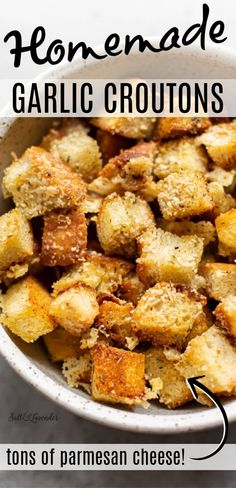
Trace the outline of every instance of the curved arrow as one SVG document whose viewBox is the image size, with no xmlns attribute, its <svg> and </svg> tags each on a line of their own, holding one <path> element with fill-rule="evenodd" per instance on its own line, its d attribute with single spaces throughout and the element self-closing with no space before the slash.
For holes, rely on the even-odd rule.
<svg viewBox="0 0 236 488">
<path fill-rule="evenodd" d="M 197 380 L 206 377 L 204 376 L 197 376 L 199 377 L 194 377 L 186 379 L 187 384 L 190 389 L 193 396 L 196 400 L 198 398 L 198 394 L 196 390 L 196 387 L 204 392 L 212 401 L 215 405 L 220 411 L 222 415 L 223 419 L 223 433 L 221 441 L 219 445 L 215 451 L 208 455 L 204 457 L 196 458 L 191 458 L 189 459 L 196 460 L 205 460 L 210 458 L 218 453 L 223 447 L 226 441 L 228 434 L 228 419 L 225 410 L 217 397 L 204 385 L 200 382 Z"/>
</svg>

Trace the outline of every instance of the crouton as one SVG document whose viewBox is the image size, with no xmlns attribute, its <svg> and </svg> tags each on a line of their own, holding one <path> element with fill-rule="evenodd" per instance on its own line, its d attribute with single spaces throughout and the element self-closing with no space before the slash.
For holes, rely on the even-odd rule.
<svg viewBox="0 0 236 488">
<path fill-rule="evenodd" d="M 46 266 L 67 266 L 78 262 L 82 250 L 86 248 L 87 242 L 87 229 L 86 220 L 84 214 L 79 211 L 81 210 L 71 210 L 67 212 L 52 212 L 46 216 L 44 216 L 44 224 L 42 241 L 41 262 Z"/>
<path fill-rule="evenodd" d="M 21 211 L 15 208 L 0 217 L 0 272 L 8 269 L 13 264 L 17 264 L 33 254 L 33 235 L 30 223 L 27 220 Z"/>
<path fill-rule="evenodd" d="M 227 171 L 217 166 L 213 166 L 211 170 L 207 174 L 206 172 L 205 176 L 208 182 L 212 182 L 217 183 L 226 188 L 231 190 L 232 187 L 234 187 L 236 174 L 236 170 Z"/>
<path fill-rule="evenodd" d="M 215 223 L 217 233 L 219 241 L 219 254 L 223 256 L 228 256 L 236 253 L 236 209 L 231 209 L 231 210 L 221 215 L 216 218 Z"/>
<path fill-rule="evenodd" d="M 97 175 L 102 166 L 102 161 L 98 143 L 93 137 L 89 136 L 82 126 L 73 124 L 74 125 L 67 125 L 67 127 L 63 126 L 57 130 L 53 129 L 43 140 L 42 147 L 52 154 L 52 156 L 67 164 L 79 175 L 87 182 L 93 180 Z"/>
<path fill-rule="evenodd" d="M 99 314 L 96 320 L 96 324 L 104 330 L 109 336 L 112 340 L 122 347 L 127 346 L 127 338 L 135 337 L 132 330 L 132 313 L 134 309 L 133 304 L 120 301 L 119 303 L 114 302 L 109 300 L 104 300 L 99 308 Z"/>
<path fill-rule="evenodd" d="M 216 165 L 226 170 L 230 170 L 236 167 L 236 123 L 234 120 L 233 122 L 214 125 L 198 138 L 198 143 L 204 145 L 210 157 Z"/>
<path fill-rule="evenodd" d="M 167 118 L 158 118 L 155 133 L 156 137 L 162 139 L 170 139 L 187 135 L 195 135 L 200 134 L 210 127 L 211 125 L 210 119 L 206 117 L 171 117 Z"/>
<path fill-rule="evenodd" d="M 117 134 L 112 134 L 108 132 L 101 129 L 96 129 L 96 138 L 102 154 L 102 159 L 105 164 L 112 158 L 118 154 L 121 150 L 128 149 L 131 145 L 133 141 L 130 140 Z"/>
<path fill-rule="evenodd" d="M 133 329 L 141 340 L 147 341 L 151 341 L 153 345 L 172 345 L 181 346 L 191 329 L 198 316 L 202 313 L 203 307 L 206 303 L 206 299 L 191 289 L 180 285 L 174 285 L 170 283 L 161 282 L 146 291 L 142 297 L 133 313 Z"/>
<path fill-rule="evenodd" d="M 104 345 L 96 345 L 92 352 L 92 360 L 93 364 L 92 371 L 92 395 L 95 400 L 113 403 L 121 403 L 131 405 L 143 403 L 145 392 L 145 356 L 141 353 L 136 353 Z"/>
<path fill-rule="evenodd" d="M 214 393 L 218 395 L 228 395 L 235 394 L 236 382 L 236 377 L 235 373 L 236 367 L 236 351 L 228 339 L 218 327 L 214 325 L 201 335 L 190 341 L 185 351 L 181 356 L 179 361 L 175 364 L 178 370 L 186 379 L 192 377 L 199 376 L 203 376 L 200 381 Z"/>
<path fill-rule="evenodd" d="M 159 178 L 164 178 L 174 172 L 181 170 L 186 170 L 199 171 L 206 174 L 208 162 L 208 157 L 203 147 L 197 145 L 194 138 L 188 137 L 187 136 L 180 139 L 163 143 L 158 146 L 158 154 L 155 160 L 154 169 L 154 174 Z"/>
<path fill-rule="evenodd" d="M 99 307 L 96 298 L 96 291 L 85 285 L 76 285 L 61 293 L 55 298 L 52 301 L 50 307 L 50 314 L 56 322 L 60 324 L 64 328 L 72 335 L 79 336 L 83 332 L 89 329 L 93 324 L 95 319 L 99 312 Z"/>
<path fill-rule="evenodd" d="M 230 336 L 236 337 L 236 296 L 234 295 L 232 290 L 228 297 L 227 295 L 223 300 L 216 308 L 214 312 L 214 314 L 219 321 L 222 326 L 227 332 Z"/>
<path fill-rule="evenodd" d="M 155 124 L 157 118 L 139 117 L 100 117 L 91 119 L 91 124 L 114 135 L 115 134 L 132 139 L 149 139 L 152 134 Z"/>
<path fill-rule="evenodd" d="M 133 257 L 136 255 L 136 239 L 148 226 L 153 225 L 155 221 L 154 216 L 148 204 L 143 200 L 131 193 L 127 193 L 122 197 L 116 194 L 112 194 L 105 198 L 97 219 L 97 233 L 100 244 L 106 254 L 117 254 L 122 256 Z"/>
<path fill-rule="evenodd" d="M 164 220 L 163 218 L 158 221 L 158 225 L 164 230 L 170 232 L 179 236 L 183 236 L 187 235 L 196 236 L 204 240 L 204 246 L 206 246 L 210 243 L 215 241 L 216 237 L 216 231 L 214 226 L 211 222 L 207 221 L 203 221 L 195 222 L 185 220 L 183 221 L 172 221 L 174 222 Z"/>
<path fill-rule="evenodd" d="M 26 342 L 34 342 L 40 337 L 52 331 L 55 327 L 55 322 L 49 314 L 49 310 L 51 302 L 51 298 L 49 294 L 46 290 L 36 278 L 29 276 L 12 285 L 2 297 L 2 309 L 1 320 L 2 324 L 11 330 L 15 334 Z"/>
<path fill-rule="evenodd" d="M 84 200 L 81 205 L 81 211 L 82 211 L 86 214 L 97 214 L 99 211 L 101 207 L 103 198 L 95 193 L 89 192 Z"/>
<path fill-rule="evenodd" d="M 12 196 L 16 206 L 21 209 L 25 216 L 30 219 L 33 217 L 39 216 L 58 208 L 68 208 L 80 205 L 85 197 L 86 191 L 85 184 L 79 176 L 74 172 L 68 166 L 56 159 L 50 154 L 40 147 L 31 147 L 25 151 L 21 158 L 14 161 L 10 166 L 6 168 L 3 180 L 3 191 L 5 197 Z"/>
<path fill-rule="evenodd" d="M 87 391 L 87 393 L 91 394 L 91 376 L 92 368 L 91 357 L 90 353 L 86 352 L 78 356 L 66 358 L 63 363 L 62 372 L 67 381 L 68 385 L 72 388 L 77 388 L 81 386 Z"/>
<path fill-rule="evenodd" d="M 192 400 L 192 395 L 184 377 L 179 373 L 172 362 L 168 361 L 163 352 L 163 348 L 159 346 L 160 347 L 150 347 L 145 353 L 145 370 L 151 385 L 152 385 L 153 380 L 160 379 L 160 387 L 157 392 L 159 397 L 159 402 L 165 404 L 169 408 L 176 408 Z"/>
<path fill-rule="evenodd" d="M 201 274 L 205 277 L 205 286 L 207 294 L 212 298 L 218 301 L 221 301 L 228 297 L 230 294 L 236 295 L 236 265 L 234 264 L 211 262 L 213 263 L 207 263 L 201 264 L 200 269 Z"/>
<path fill-rule="evenodd" d="M 214 318 L 210 309 L 206 306 L 204 306 L 202 311 L 198 316 L 195 321 L 192 328 L 188 334 L 183 344 L 182 343 L 182 348 L 185 349 L 190 341 L 196 337 L 203 334 L 205 332 L 212 326 L 214 322 Z"/>
<path fill-rule="evenodd" d="M 132 303 L 136 306 L 141 297 L 146 290 L 145 286 L 141 281 L 138 276 L 135 272 L 130 272 L 123 280 L 117 292 L 119 297 L 127 301 Z"/>
<path fill-rule="evenodd" d="M 20 263 L 11 265 L 7 270 L 1 272 L 0 275 L 0 283 L 4 283 L 5 286 L 8 287 L 12 284 L 18 279 L 22 277 L 28 273 L 29 269 L 29 264 L 25 262 L 26 263 Z"/>
<path fill-rule="evenodd" d="M 137 273 L 141 281 L 147 286 L 151 286 L 160 281 L 168 281 L 176 283 L 181 283 L 190 284 L 194 276 L 197 272 L 199 263 L 200 263 L 203 251 L 203 240 L 196 236 L 184 236 L 180 237 L 176 235 L 161 229 L 151 228 L 141 234 L 138 240 L 138 248 L 140 257 L 137 260 Z"/>
<path fill-rule="evenodd" d="M 213 218 L 214 219 L 221 214 L 227 212 L 232 209 L 236 207 L 236 201 L 231 194 L 226 193 L 223 186 L 219 183 L 215 182 L 210 182 L 208 185 L 208 190 L 214 203 L 214 208 L 209 212 L 208 213 L 209 218 Z"/>
<path fill-rule="evenodd" d="M 214 208 L 214 204 L 207 187 L 207 183 L 203 175 L 199 172 L 191 172 L 186 170 L 171 174 L 164 179 L 159 181 L 157 185 L 158 187 L 158 200 L 163 217 L 167 220 L 172 220 L 188 218 L 202 214 L 213 209 Z"/>
<path fill-rule="evenodd" d="M 62 278 L 53 284 L 53 296 L 57 296 L 57 294 L 77 284 L 84 284 L 93 288 L 97 291 L 98 294 L 105 293 L 114 293 L 121 284 L 123 279 L 132 269 L 132 264 L 119 258 L 107 257 L 101 254 L 92 251 L 86 253 L 80 263 L 71 267 L 63 274 Z"/>
<path fill-rule="evenodd" d="M 68 333 L 63 327 L 58 327 L 48 334 L 46 334 L 43 338 L 44 343 L 52 361 L 53 362 L 61 362 L 68 358 L 75 356 L 75 357 L 81 354 L 80 344 L 80 340 L 79 338 Z"/>
</svg>

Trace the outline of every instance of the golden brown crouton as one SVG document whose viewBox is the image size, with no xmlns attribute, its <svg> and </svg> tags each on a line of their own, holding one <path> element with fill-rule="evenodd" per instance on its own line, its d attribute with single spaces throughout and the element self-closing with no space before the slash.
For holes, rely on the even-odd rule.
<svg viewBox="0 0 236 488">
<path fill-rule="evenodd" d="M 0 272 L 8 269 L 12 264 L 16 264 L 23 261 L 29 256 L 33 255 L 33 235 L 30 223 L 27 220 L 24 215 L 20 210 L 15 208 L 0 217 Z"/>
<path fill-rule="evenodd" d="M 29 268 L 29 264 L 27 262 L 23 263 L 20 263 L 11 265 L 7 270 L 1 272 L 0 275 L 0 283 L 4 283 L 6 287 L 8 287 L 12 284 L 18 279 L 22 277 L 28 273 Z"/>
<path fill-rule="evenodd" d="M 214 318 L 212 313 L 210 309 L 206 306 L 203 306 L 203 311 L 199 314 L 194 323 L 192 328 L 186 338 L 182 346 L 184 350 L 185 349 L 190 341 L 196 337 L 203 334 L 205 332 L 212 326 L 214 322 Z"/>
<path fill-rule="evenodd" d="M 236 253 L 236 209 L 231 209 L 231 210 L 221 215 L 216 218 L 215 223 L 217 233 L 219 241 L 219 254 L 223 256 L 228 256 Z"/>
<path fill-rule="evenodd" d="M 52 301 L 50 308 L 50 314 L 56 322 L 64 328 L 72 335 L 76 336 L 89 329 L 93 324 L 95 319 L 99 312 L 99 307 L 96 298 L 96 292 L 88 286 L 80 284 L 81 285 L 76 285 L 61 293 L 54 299 Z"/>
<path fill-rule="evenodd" d="M 228 170 L 232 169 L 236 167 L 236 122 L 234 121 L 230 123 L 225 123 L 214 125 L 198 138 L 198 142 L 204 145 L 209 155 L 215 164 L 220 167 L 224 169 Z"/>
<path fill-rule="evenodd" d="M 110 159 L 119 154 L 121 150 L 128 149 L 131 145 L 134 142 L 130 140 L 117 134 L 112 134 L 108 132 L 101 129 L 96 129 L 96 138 L 102 154 L 102 158 L 105 165 Z"/>
<path fill-rule="evenodd" d="M 163 348 L 159 346 L 160 347 L 150 347 L 145 353 L 145 370 L 151 385 L 153 381 L 160 379 L 160 387 L 157 392 L 159 396 L 159 402 L 165 404 L 169 408 L 175 408 L 184 404 L 192 400 L 192 395 L 184 377 L 180 375 L 180 374 L 175 367 L 174 363 L 168 361 L 163 352 Z"/>
<path fill-rule="evenodd" d="M 25 216 L 30 219 L 55 209 L 79 206 L 85 197 L 86 191 L 85 184 L 80 177 L 67 166 L 40 147 L 31 147 L 25 151 L 21 158 L 14 161 L 10 166 L 6 168 L 3 180 L 3 189 L 5 197 L 12 196 L 16 206 L 21 209 Z"/>
<path fill-rule="evenodd" d="M 117 254 L 123 256 L 134 257 L 136 253 L 136 239 L 148 226 L 153 225 L 155 221 L 154 216 L 147 202 L 128 192 L 122 197 L 116 194 L 112 194 L 105 198 L 98 216 L 97 223 L 97 233 L 100 244 L 106 254 Z"/>
<path fill-rule="evenodd" d="M 186 379 L 191 377 L 200 376 L 204 376 L 200 381 L 214 393 L 220 395 L 235 394 L 236 384 L 236 377 L 235 373 L 236 367 L 236 351 L 222 331 L 217 326 L 213 326 L 206 331 L 206 332 L 190 341 L 185 351 L 181 356 L 179 362 L 175 363 L 178 370 Z"/>
<path fill-rule="evenodd" d="M 208 189 L 212 199 L 214 203 L 214 208 L 209 212 L 208 213 L 208 217 L 214 219 L 219 215 L 228 211 L 236 207 L 236 201 L 231 194 L 226 193 L 223 186 L 220 184 L 216 182 L 212 182 L 208 184 Z"/>
<path fill-rule="evenodd" d="M 57 130 L 53 129 L 43 140 L 42 147 L 52 154 L 56 158 L 67 164 L 87 182 L 88 182 L 95 178 L 102 166 L 101 156 L 98 144 L 96 140 L 87 134 L 87 132 L 81 124 L 75 125 L 76 124 L 69 125 L 63 126 Z"/>
<path fill-rule="evenodd" d="M 228 334 L 234 337 L 236 337 L 236 297 L 233 293 L 233 289 L 232 292 L 226 297 L 223 300 L 216 308 L 214 312 L 214 314 L 219 321 L 222 326 L 226 330 Z"/>
<path fill-rule="evenodd" d="M 95 193 L 89 192 L 84 200 L 81 205 L 81 211 L 82 211 L 86 214 L 97 214 L 99 211 L 101 207 L 103 198 Z"/>
<path fill-rule="evenodd" d="M 43 337 L 44 343 L 52 361 L 57 362 L 63 361 L 68 358 L 81 354 L 80 343 L 80 338 L 73 336 L 67 332 L 64 328 L 58 327 L 56 329 Z"/>
<path fill-rule="evenodd" d="M 233 188 L 235 184 L 236 171 L 235 169 L 228 171 L 224 170 L 224 169 L 217 166 L 213 166 L 211 170 L 205 176 L 208 182 L 212 182 L 217 183 L 226 188 L 231 190 L 232 186 Z"/>
<path fill-rule="evenodd" d="M 118 296 L 123 299 L 127 301 L 132 303 L 136 306 L 141 297 L 146 290 L 146 289 L 145 285 L 141 282 L 138 276 L 135 272 L 130 272 L 123 280 L 118 290 Z"/>
<path fill-rule="evenodd" d="M 220 263 L 213 262 L 211 263 L 207 263 L 201 264 L 200 269 L 201 274 L 205 277 L 205 285 L 207 293 L 210 297 L 218 301 L 221 301 L 228 297 L 230 294 L 236 295 L 236 264 Z"/>
<path fill-rule="evenodd" d="M 135 139 L 148 139 L 151 135 L 153 131 L 155 124 L 156 118 L 140 117 L 100 117 L 91 119 L 91 123 L 97 127 L 113 134 L 118 134 L 124 137 Z"/>
<path fill-rule="evenodd" d="M 86 352 L 78 356 L 67 358 L 64 361 L 62 369 L 62 372 L 67 381 L 68 385 L 73 388 L 77 388 L 80 386 L 84 388 L 91 395 L 91 378 L 92 366 L 91 357 L 90 353 Z"/>
<path fill-rule="evenodd" d="M 184 236 L 180 237 L 176 235 L 161 229 L 151 228 L 141 234 L 138 240 L 138 248 L 140 257 L 137 260 L 137 273 L 142 282 L 147 286 L 151 286 L 160 281 L 168 281 L 176 283 L 181 283 L 190 284 L 197 271 L 203 252 L 203 240 L 196 236 Z"/>
<path fill-rule="evenodd" d="M 108 334 L 111 339 L 122 347 L 127 346 L 127 338 L 135 338 L 132 329 L 132 313 L 134 309 L 133 304 L 120 301 L 118 303 L 108 300 L 102 302 L 99 308 L 99 314 L 96 320 L 96 324 L 103 330 Z M 138 341 L 134 341 L 134 345 L 136 346 Z"/>
<path fill-rule="evenodd" d="M 210 243 L 215 241 L 216 237 L 216 231 L 214 226 L 211 222 L 207 221 L 203 221 L 195 222 L 185 220 L 181 221 L 172 221 L 174 222 L 164 220 L 163 218 L 158 221 L 158 225 L 164 230 L 180 236 L 180 237 L 186 235 L 196 236 L 204 240 L 204 246 L 206 246 Z"/>
<path fill-rule="evenodd" d="M 41 336 L 51 332 L 55 326 L 55 321 L 49 316 L 49 309 L 51 302 L 51 298 L 49 294 L 46 290 L 36 278 L 29 276 L 12 285 L 2 297 L 2 309 L 1 320 L 4 326 L 8 327 L 12 332 L 20 337 L 26 342 L 34 342 Z"/>
<path fill-rule="evenodd" d="M 168 220 L 182 219 L 202 214 L 213 209 L 214 208 L 214 204 L 207 187 L 207 183 L 203 175 L 199 172 L 192 172 L 186 170 L 171 174 L 164 179 L 159 181 L 157 185 L 158 187 L 158 200 L 163 217 Z"/>
<path fill-rule="evenodd" d="M 46 266 L 66 266 L 78 262 L 82 250 L 86 248 L 87 242 L 87 229 L 86 220 L 84 214 L 79 211 L 81 210 L 72 210 L 68 212 L 52 212 L 46 216 L 44 216 L 44 225 L 42 241 L 41 262 Z"/>
<path fill-rule="evenodd" d="M 161 282 L 146 291 L 140 300 L 133 314 L 134 330 L 140 339 L 146 341 L 150 341 L 155 345 L 172 345 L 181 346 L 193 326 L 194 322 L 202 312 L 203 306 L 206 302 L 205 298 L 189 288 L 179 285 L 174 285 L 170 283 Z"/>
<path fill-rule="evenodd" d="M 155 130 L 155 134 L 157 138 L 164 139 L 170 139 L 187 135 L 195 135 L 200 134 L 210 127 L 211 123 L 209 118 L 191 117 L 171 117 L 167 118 L 159 118 L 157 121 L 157 125 Z"/>
<path fill-rule="evenodd" d="M 204 149 L 195 143 L 195 138 L 187 137 L 183 137 L 183 138 L 163 143 L 158 146 L 158 154 L 155 161 L 154 168 L 154 174 L 159 178 L 164 178 L 174 172 L 181 170 L 186 170 L 199 171 L 206 174 L 208 162 L 208 156 Z"/>
<path fill-rule="evenodd" d="M 123 279 L 131 270 L 133 266 L 128 262 L 118 258 L 108 257 L 92 251 L 86 253 L 80 263 L 69 268 L 64 274 L 61 279 L 54 283 L 53 287 L 54 291 L 53 294 L 55 297 L 59 293 L 77 284 L 83 284 L 90 286 L 96 290 L 98 294 L 105 293 L 114 293 L 121 284 Z"/>
<path fill-rule="evenodd" d="M 92 352 L 93 367 L 92 374 L 92 395 L 95 400 L 113 403 L 122 403 L 132 405 L 143 403 L 145 392 L 145 356 L 139 352 L 139 354 L 132 352 L 104 345 L 96 345 Z"/>
</svg>

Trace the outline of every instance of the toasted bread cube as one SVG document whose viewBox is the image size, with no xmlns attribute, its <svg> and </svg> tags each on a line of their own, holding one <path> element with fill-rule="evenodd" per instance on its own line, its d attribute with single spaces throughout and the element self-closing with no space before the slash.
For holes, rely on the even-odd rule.
<svg viewBox="0 0 236 488">
<path fill-rule="evenodd" d="M 226 188 L 231 190 L 232 186 L 234 189 L 235 183 L 236 171 L 235 169 L 228 171 L 224 170 L 224 169 L 217 166 L 213 166 L 211 170 L 205 175 L 207 180 L 207 181 L 217 183 Z"/>
<path fill-rule="evenodd" d="M 208 162 L 208 157 L 203 147 L 197 145 L 194 138 L 188 137 L 187 136 L 173 141 L 164 142 L 158 146 L 158 154 L 154 166 L 154 174 L 159 178 L 164 178 L 174 172 L 181 170 L 186 170 L 199 171 L 206 174 Z"/>
<path fill-rule="evenodd" d="M 67 381 L 68 385 L 72 388 L 77 388 L 81 386 L 87 391 L 87 393 L 91 394 L 91 380 L 92 366 L 91 357 L 90 353 L 86 352 L 74 357 L 73 356 L 65 359 L 63 363 L 62 372 Z"/>
<path fill-rule="evenodd" d="M 233 291 L 228 295 L 230 296 L 225 297 L 221 303 L 217 306 L 214 312 L 214 314 L 216 317 L 220 322 L 222 326 L 226 330 L 228 334 L 234 337 L 236 337 L 236 297 L 234 294 L 233 296 Z"/>
<path fill-rule="evenodd" d="M 171 220 L 182 219 L 199 215 L 211 210 L 215 207 L 207 187 L 207 183 L 203 175 L 199 172 L 192 172 L 186 170 L 171 174 L 164 179 L 159 181 L 157 185 L 158 187 L 158 200 L 163 217 L 167 220 Z"/>
<path fill-rule="evenodd" d="M 23 261 L 29 256 L 33 255 L 33 235 L 30 223 L 27 220 L 21 211 L 15 208 L 0 217 L 0 272 L 8 269 L 13 263 L 15 264 Z"/>
<path fill-rule="evenodd" d="M 210 157 L 216 165 L 224 169 L 228 170 L 232 169 L 236 167 L 236 122 L 234 121 L 230 123 L 225 123 L 214 125 L 198 138 L 199 143 L 204 145 Z"/>
<path fill-rule="evenodd" d="M 168 281 L 176 283 L 181 283 L 190 284 L 194 276 L 197 272 L 199 263 L 200 263 L 203 251 L 203 240 L 196 236 L 184 236 L 180 237 L 176 235 L 161 229 L 151 228 L 141 234 L 138 240 L 138 247 L 140 256 L 137 260 L 137 273 L 142 282 L 147 286 L 151 286 L 160 281 Z"/>
<path fill-rule="evenodd" d="M 201 274 L 205 277 L 205 287 L 208 295 L 212 298 L 218 301 L 222 301 L 230 295 L 236 295 L 236 264 L 209 262 L 207 263 L 201 264 L 200 269 Z"/>
<path fill-rule="evenodd" d="M 121 301 L 117 303 L 113 301 L 108 300 L 104 300 L 99 308 L 99 314 L 96 320 L 96 324 L 102 327 L 113 341 L 124 347 L 127 343 L 126 339 L 134 336 L 132 329 L 132 313 L 134 309 L 133 305 L 131 303 L 121 302 Z"/>
<path fill-rule="evenodd" d="M 75 125 L 76 124 L 68 125 L 67 126 L 63 126 L 57 130 L 53 129 L 43 140 L 42 147 L 52 154 L 52 156 L 67 164 L 87 182 L 93 180 L 97 175 L 102 166 L 102 161 L 98 143 L 93 137 L 89 136 L 84 128 L 81 124 Z"/>
<path fill-rule="evenodd" d="M 75 356 L 75 357 L 81 354 L 80 343 L 80 339 L 68 333 L 63 327 L 58 327 L 51 332 L 43 337 L 44 343 L 52 361 L 53 362 L 59 362 L 63 361 L 68 358 Z"/>
<path fill-rule="evenodd" d="M 186 379 L 191 377 L 202 376 L 200 382 L 210 389 L 214 393 L 218 395 L 228 395 L 235 394 L 236 388 L 236 377 L 235 373 L 236 367 L 236 353 L 235 349 L 219 327 L 214 325 L 204 333 L 190 341 L 185 351 L 181 356 L 179 361 L 176 364 L 177 369 Z"/>
<path fill-rule="evenodd" d="M 55 322 L 49 314 L 49 310 L 51 302 L 51 298 L 49 294 L 46 290 L 36 278 L 29 276 L 12 285 L 2 297 L 2 308 L 1 321 L 3 325 L 7 327 L 15 334 L 28 343 L 36 341 L 40 337 L 52 331 L 55 326 Z"/>
<path fill-rule="evenodd" d="M 143 200 L 131 193 L 128 192 L 122 197 L 116 194 L 110 195 L 104 199 L 101 209 L 98 215 L 97 224 L 97 233 L 100 244 L 106 254 L 117 254 L 123 256 L 134 257 L 136 254 L 136 239 L 149 225 L 154 225 L 155 221 L 154 216 L 147 202 Z"/>
<path fill-rule="evenodd" d="M 18 263 L 20 264 L 15 264 L 10 266 L 7 270 L 1 272 L 0 275 L 0 283 L 4 283 L 5 286 L 8 287 L 12 285 L 16 280 L 22 277 L 28 273 L 29 268 L 29 264 L 27 263 Z"/>
<path fill-rule="evenodd" d="M 127 301 L 132 303 L 136 306 L 141 297 L 144 293 L 146 290 L 146 288 L 135 272 L 130 272 L 123 280 L 118 290 L 118 296 Z"/>
<path fill-rule="evenodd" d="M 210 309 L 206 306 L 205 306 L 202 311 L 198 316 L 195 321 L 192 328 L 186 338 L 182 346 L 183 349 L 185 349 L 190 341 L 196 337 L 201 335 L 209 329 L 214 323 L 214 318 L 212 313 Z"/>
<path fill-rule="evenodd" d="M 196 236 L 204 240 L 204 246 L 206 246 L 210 243 L 215 241 L 216 237 L 216 231 L 214 226 L 211 222 L 207 221 L 203 221 L 195 222 L 185 220 L 183 221 L 172 221 L 174 222 L 164 220 L 163 218 L 158 221 L 158 225 L 164 230 L 170 232 L 179 236 L 184 236 L 188 235 L 192 236 Z"/>
<path fill-rule="evenodd" d="M 153 384 L 153 380 L 160 380 L 160 388 L 158 388 L 157 392 L 159 396 L 159 401 L 168 407 L 174 409 L 192 400 L 192 396 L 190 390 L 187 385 L 184 377 L 180 375 L 180 374 L 175 367 L 174 363 L 168 361 L 163 351 L 163 347 L 150 347 L 145 353 L 145 370 L 151 385 Z"/>
<path fill-rule="evenodd" d="M 92 192 L 88 193 L 84 201 L 82 202 L 81 209 L 85 214 L 97 214 L 99 211 L 101 207 L 103 198 L 100 196 L 94 193 L 90 193 Z"/>
<path fill-rule="evenodd" d="M 84 284 L 96 290 L 98 294 L 109 293 L 114 293 L 121 284 L 123 279 L 131 270 L 133 266 L 128 262 L 118 258 L 107 257 L 101 254 L 92 251 L 86 253 L 80 263 L 69 268 L 64 274 L 61 279 L 55 282 L 53 286 L 53 294 L 55 297 L 59 293 L 77 284 Z"/>
<path fill-rule="evenodd" d="M 68 212 L 52 212 L 46 216 L 44 216 L 44 225 L 42 241 L 41 262 L 46 266 L 67 266 L 78 262 L 81 254 L 81 251 L 85 249 L 87 244 L 87 229 L 86 220 L 84 214 L 79 211 L 81 210 L 72 210 Z"/>
<path fill-rule="evenodd" d="M 231 209 L 231 210 L 221 215 L 216 218 L 215 223 L 217 233 L 219 241 L 219 254 L 223 256 L 228 256 L 236 253 L 236 209 Z"/>
<path fill-rule="evenodd" d="M 214 219 L 221 214 L 227 212 L 232 209 L 236 207 L 236 201 L 231 194 L 226 193 L 223 186 L 220 184 L 216 182 L 212 182 L 208 184 L 208 189 L 212 199 L 214 203 L 214 207 L 211 212 L 208 213 L 209 217 Z"/>
<path fill-rule="evenodd" d="M 184 286 L 162 282 L 157 284 L 153 287 L 148 289 L 140 300 L 133 314 L 134 330 L 140 339 L 146 341 L 151 341 L 153 345 L 173 345 L 180 346 L 184 341 L 193 326 L 196 319 L 202 312 L 206 299 L 193 290 Z"/>
<path fill-rule="evenodd" d="M 166 117 L 157 119 L 157 124 L 155 132 L 157 138 L 164 139 L 170 139 L 187 135 L 195 135 L 200 134 L 210 127 L 211 123 L 210 119 L 206 117 L 202 118 L 198 117 L 174 117 L 164 118 Z"/>
<path fill-rule="evenodd" d="M 91 119 L 91 124 L 105 131 L 109 132 L 114 135 L 115 134 L 132 139 L 149 139 L 152 134 L 155 124 L 156 120 L 155 118 L 141 117 L 99 117 Z"/>
<path fill-rule="evenodd" d="M 50 308 L 50 314 L 56 322 L 64 328 L 72 335 L 79 336 L 83 332 L 89 329 L 93 324 L 95 319 L 99 312 L 99 307 L 96 298 L 96 291 L 85 285 L 76 285 L 61 293 L 54 299 L 52 301 Z"/>
<path fill-rule="evenodd" d="M 145 356 L 140 353 L 136 353 L 104 345 L 96 345 L 92 352 L 93 367 L 92 378 L 92 395 L 95 400 L 111 403 L 121 403 L 130 405 L 134 405 L 142 403 L 145 395 Z"/>
<path fill-rule="evenodd" d="M 21 158 L 14 161 L 10 166 L 6 168 L 3 180 L 3 189 L 5 197 L 12 196 L 16 206 L 21 209 L 25 216 L 30 219 L 33 217 L 39 216 L 58 208 L 68 208 L 80 205 L 85 197 L 86 191 L 85 184 L 80 177 L 67 166 L 59 160 L 55 159 L 50 153 L 39 147 L 31 147 L 25 151 Z"/>
<path fill-rule="evenodd" d="M 119 154 L 121 150 L 127 149 L 131 146 L 132 142 L 128 139 L 117 134 L 112 134 L 108 132 L 101 129 L 96 129 L 96 138 L 102 154 L 102 158 L 105 165 L 110 159 Z"/>
</svg>

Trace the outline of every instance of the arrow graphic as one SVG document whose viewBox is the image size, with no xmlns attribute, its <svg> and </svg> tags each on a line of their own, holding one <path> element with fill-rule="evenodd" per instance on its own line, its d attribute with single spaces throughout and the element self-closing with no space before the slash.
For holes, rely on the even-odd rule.
<svg viewBox="0 0 236 488">
<path fill-rule="evenodd" d="M 215 405 L 220 411 L 222 415 L 223 419 L 223 433 L 221 441 L 217 449 L 210 454 L 204 457 L 196 458 L 189 458 L 192 460 L 205 460 L 210 458 L 218 453 L 223 447 L 226 441 L 228 434 L 228 419 L 225 410 L 217 397 L 204 385 L 200 382 L 198 380 L 205 377 L 206 376 L 196 376 L 198 377 L 194 377 L 186 379 L 187 384 L 190 389 L 193 396 L 196 400 L 198 398 L 198 394 L 196 390 L 196 387 L 200 390 L 204 392 L 212 401 Z"/>
</svg>

